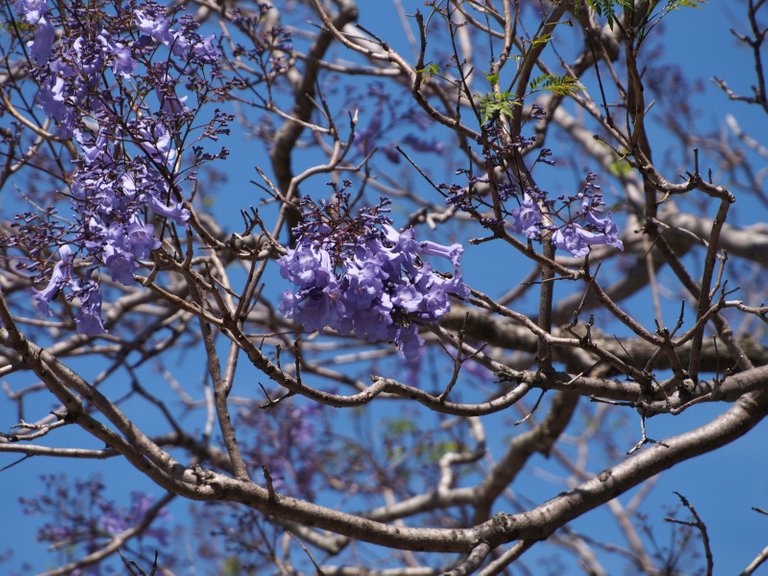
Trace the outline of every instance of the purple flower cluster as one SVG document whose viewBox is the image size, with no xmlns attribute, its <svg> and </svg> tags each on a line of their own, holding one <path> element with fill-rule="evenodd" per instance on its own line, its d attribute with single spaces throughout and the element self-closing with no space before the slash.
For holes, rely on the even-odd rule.
<svg viewBox="0 0 768 576">
<path fill-rule="evenodd" d="M 36 103 L 54 123 L 58 137 L 75 140 L 78 152 L 70 185 L 70 196 L 77 226 L 59 244 L 60 261 L 55 265 L 46 287 L 33 295 L 40 311 L 50 314 L 49 303 L 67 288 L 68 298 L 77 297 L 82 305 L 76 320 L 78 332 L 93 335 L 102 333 L 100 285 L 95 272 L 105 266 L 114 281 L 129 285 L 140 262 L 162 244 L 155 236 L 155 227 L 147 219 L 151 214 L 183 226 L 190 214 L 181 202 L 180 169 L 181 143 L 196 114 L 185 105 L 188 96 L 177 96 L 177 85 L 186 77 L 186 86 L 199 96 L 212 86 L 189 80 L 204 77 L 203 68 L 214 66 L 220 55 L 212 35 L 204 38 L 195 32 L 197 25 L 192 18 L 181 16 L 174 24 L 166 14 L 166 9 L 153 3 L 135 4 L 115 15 L 104 11 L 97 19 L 81 4 L 59 6 L 61 12 L 55 15 L 46 0 L 16 0 L 14 7 L 21 19 L 35 27 L 35 38 L 30 44 L 32 75 L 38 86 Z M 216 134 L 225 132 L 226 116 L 218 114 L 202 137 L 216 140 Z M 225 149 L 218 155 L 204 155 L 199 149 L 195 162 L 226 156 Z M 57 42 L 53 24 L 62 23 L 62 35 Z M 75 267 L 75 256 L 89 262 L 88 266 Z M 155 65 L 152 58 L 164 58 L 162 65 Z M 76 279 L 74 271 L 82 272 L 83 279 Z M 158 50 L 163 46 L 168 50 L 163 56 Z"/>
<path fill-rule="evenodd" d="M 67 28 L 74 26 L 74 32 L 64 36 L 54 46 L 55 32 L 46 0 L 16 0 L 15 10 L 26 23 L 35 26 L 35 39 L 30 45 L 30 56 L 37 66 L 33 73 L 40 87 L 36 102 L 56 124 L 58 135 L 65 138 L 72 136 L 82 119 L 84 113 L 110 113 L 115 107 L 110 93 L 98 89 L 108 68 L 117 80 L 132 78 L 142 60 L 155 52 L 159 44 L 167 46 L 172 55 L 182 60 L 178 67 L 215 63 L 221 54 L 213 42 L 213 35 L 203 38 L 194 31 L 196 25 L 193 20 L 182 18 L 179 30 L 172 28 L 163 8 L 155 4 L 145 4 L 133 11 L 129 26 L 122 25 L 119 18 L 102 15 L 102 20 L 89 30 L 82 27 L 93 20 L 79 13 L 77 21 L 67 22 Z M 60 20 L 65 20 L 67 15 L 60 15 Z"/>
<path fill-rule="evenodd" d="M 47 4 L 47 0 L 16 0 L 14 7 L 16 11 L 23 19 L 26 23 L 35 27 L 35 38 L 29 45 L 31 58 L 35 63 L 40 64 L 44 63 L 50 55 L 54 40 L 55 34 L 54 26 L 51 21 Z"/>
<path fill-rule="evenodd" d="M 99 500 L 98 504 L 101 509 L 99 524 L 102 531 L 112 536 L 119 534 L 140 524 L 155 501 L 153 497 L 143 492 L 131 491 L 131 503 L 128 509 L 120 507 L 106 500 Z M 168 530 L 161 526 L 148 528 L 143 534 L 143 536 L 155 538 L 160 545 L 168 546 Z M 161 510 L 160 516 L 169 516 L 165 510 Z"/>
<path fill-rule="evenodd" d="M 242 443 L 242 450 L 255 475 L 262 475 L 261 466 L 266 466 L 277 491 L 312 499 L 326 461 L 328 448 L 318 447 L 316 440 L 318 436 L 327 437 L 331 434 L 323 406 L 315 403 L 303 405 L 292 399 L 285 399 L 276 404 L 266 405 L 255 402 L 241 407 L 237 414 L 238 423 L 253 431 Z"/>
<path fill-rule="evenodd" d="M 75 318 L 78 333 L 93 335 L 99 334 L 105 331 L 101 317 L 102 298 L 98 282 L 86 279 L 76 279 L 73 274 L 73 257 L 72 250 L 68 245 L 64 245 L 59 250 L 60 259 L 55 265 L 48 284 L 43 290 L 35 291 L 33 297 L 39 310 L 45 314 L 52 315 L 48 304 L 67 287 L 70 292 L 71 296 L 79 298 L 81 305 L 80 309 Z"/>
<path fill-rule="evenodd" d="M 182 18 L 180 30 L 171 28 L 172 23 L 165 15 L 165 8 L 152 4 L 147 4 L 134 13 L 138 29 L 145 35 L 157 43 L 163 44 L 171 50 L 173 54 L 183 59 L 212 63 L 219 59 L 220 53 L 214 42 L 215 36 L 211 34 L 203 38 L 198 35 L 193 31 L 197 26 L 193 18 Z"/>
<path fill-rule="evenodd" d="M 605 211 L 603 198 L 595 173 L 588 173 L 582 189 L 574 197 L 564 200 L 568 208 L 575 203 L 580 203 L 580 208 L 574 213 L 569 212 L 566 220 L 560 227 L 555 227 L 552 239 L 554 246 L 569 251 L 573 256 L 582 257 L 588 255 L 591 245 L 610 245 L 622 250 L 624 246 L 618 236 L 618 230 L 609 212 Z M 539 191 L 526 191 L 523 196 L 520 206 L 512 210 L 510 227 L 512 231 L 533 240 L 540 240 L 545 221 L 540 207 L 546 206 L 552 214 L 554 206 L 547 198 L 545 194 Z"/>
<path fill-rule="evenodd" d="M 519 172 L 510 168 L 506 159 L 510 155 L 501 152 L 509 146 L 515 149 L 514 158 L 534 142 L 520 137 L 510 144 L 505 144 L 495 131 L 494 125 L 490 125 L 486 130 L 488 140 L 483 151 L 489 165 L 504 169 L 494 171 L 496 180 L 494 184 L 501 209 L 501 218 L 489 216 L 487 210 L 491 208 L 490 200 L 475 192 L 480 187 L 490 190 L 488 179 L 481 179 L 462 169 L 458 174 L 466 174 L 470 184 L 465 187 L 458 185 L 441 185 L 441 190 L 445 190 L 446 201 L 458 209 L 469 213 L 486 226 L 494 226 L 504 223 L 513 232 L 531 240 L 541 241 L 547 231 L 551 233 L 554 246 L 567 251 L 576 257 L 584 257 L 589 253 L 591 246 L 602 245 L 613 246 L 623 251 L 623 245 L 618 235 L 618 230 L 610 212 L 606 210 L 596 173 L 588 173 L 579 192 L 574 195 L 559 197 L 557 201 L 551 198 L 546 192 L 532 186 L 520 186 Z M 554 165 L 551 149 L 542 149 L 534 164 Z M 510 209 L 509 202 L 514 202 L 515 206 Z"/>
<path fill-rule="evenodd" d="M 599 245 L 608 245 L 623 250 L 623 243 L 618 237 L 618 230 L 609 213 L 602 218 L 591 211 L 585 214 L 586 221 L 584 225 L 572 222 L 555 231 L 553 238 L 553 242 L 556 247 L 569 251 L 574 257 L 585 257 L 589 252 L 590 246 Z"/>
<path fill-rule="evenodd" d="M 383 208 L 388 202 L 384 199 L 379 206 L 360 210 L 354 219 L 348 212 L 346 192 L 338 192 L 339 202 L 319 206 L 305 200 L 305 223 L 296 229 L 297 245 L 279 260 L 282 276 L 292 282 L 298 289 L 284 293 L 280 308 L 282 313 L 304 326 L 307 331 L 317 331 L 329 327 L 342 334 L 351 334 L 369 341 L 390 341 L 395 343 L 409 360 L 417 357 L 422 340 L 418 332 L 419 326 L 433 323 L 450 310 L 450 296 L 467 297 L 468 291 L 460 275 L 459 262 L 463 249 L 459 244 L 446 246 L 429 241 L 416 241 L 412 229 L 400 232 L 393 227 Z M 427 259 L 433 256 L 451 261 L 452 273 L 448 274 L 435 270 Z"/>
<path fill-rule="evenodd" d="M 535 145 L 536 139 L 519 135 L 511 139 L 498 123 L 491 122 L 483 126 L 483 133 L 476 141 L 483 146 L 483 154 L 488 170 L 486 179 L 476 176 L 469 170 L 458 170 L 456 175 L 465 175 L 469 183 L 465 186 L 458 184 L 440 185 L 447 202 L 459 210 L 469 213 L 485 227 L 506 226 L 513 232 L 530 240 L 539 241 L 551 234 L 551 241 L 555 247 L 569 252 L 576 257 L 585 257 L 592 246 L 607 245 L 623 250 L 617 227 L 610 212 L 606 210 L 597 174 L 589 172 L 577 194 L 560 196 L 556 200 L 529 180 L 528 175 L 536 165 L 553 166 L 552 149 L 542 148 L 528 170 L 521 170 L 522 166 L 516 165 Z M 547 116 L 541 105 L 532 105 L 530 118 L 536 120 Z M 492 188 L 496 191 L 493 200 L 487 196 Z M 488 177 L 492 177 L 494 181 L 489 183 Z"/>
<path fill-rule="evenodd" d="M 85 479 L 75 479 L 70 482 L 65 474 L 57 475 L 50 474 L 40 477 L 45 490 L 32 498 L 21 498 L 20 502 L 25 516 L 42 516 L 48 520 L 38 529 L 37 540 L 51 545 L 54 549 L 66 550 L 71 554 L 89 553 L 99 549 L 112 537 L 141 523 L 155 500 L 150 495 L 135 491 L 130 494 L 131 501 L 127 508 L 117 505 L 106 498 L 106 487 L 98 475 Z M 142 539 L 150 540 L 147 544 L 150 551 L 159 545 L 164 547 L 168 545 L 169 530 L 163 526 L 150 526 L 141 535 Z M 165 510 L 161 510 L 159 516 L 168 515 Z M 102 573 L 95 569 L 94 574 Z"/>
</svg>

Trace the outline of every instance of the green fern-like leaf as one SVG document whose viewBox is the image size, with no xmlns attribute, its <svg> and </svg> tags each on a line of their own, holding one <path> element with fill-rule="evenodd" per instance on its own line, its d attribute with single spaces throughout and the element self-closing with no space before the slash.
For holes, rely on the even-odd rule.
<svg viewBox="0 0 768 576">
<path fill-rule="evenodd" d="M 670 12 L 682 8 L 701 8 L 705 4 L 705 0 L 669 0 L 663 11 L 663 16 Z"/>
<path fill-rule="evenodd" d="M 491 87 L 495 86 L 498 82 L 499 77 L 498 73 L 494 73 L 496 74 L 486 74 L 486 78 Z"/>
<path fill-rule="evenodd" d="M 532 93 L 538 91 L 550 91 L 563 96 L 571 95 L 584 89 L 576 79 L 566 75 L 556 76 L 558 75 L 547 75 L 546 74 L 537 77 L 530 81 L 528 90 Z"/>
<path fill-rule="evenodd" d="M 491 93 L 484 95 L 477 105 L 481 115 L 481 124 L 484 125 L 490 120 L 502 116 L 512 116 L 512 108 L 515 103 L 514 99 L 510 93 L 505 91 L 499 94 Z"/>
<path fill-rule="evenodd" d="M 529 91 L 532 92 L 537 91 L 541 86 L 549 77 L 549 75 L 545 74 L 532 79 L 529 83 Z"/>
<path fill-rule="evenodd" d="M 632 0 L 586 0 L 587 4 L 593 9 L 598 16 L 607 18 L 605 19 L 610 28 L 613 29 L 613 25 L 616 18 L 616 8 L 624 9 L 632 6 Z M 690 0 L 681 0 L 684 1 L 692 1 Z"/>
</svg>

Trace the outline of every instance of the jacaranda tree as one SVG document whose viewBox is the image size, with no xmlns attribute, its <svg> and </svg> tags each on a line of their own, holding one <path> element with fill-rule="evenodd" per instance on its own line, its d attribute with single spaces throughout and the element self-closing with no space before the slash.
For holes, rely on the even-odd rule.
<svg viewBox="0 0 768 576">
<path fill-rule="evenodd" d="M 764 43 L 768 29 L 765 0 L 705 4 L 699 0 L 280 0 L 276 1 L 2 0 L 0 7 L 0 376 L 3 380 L 0 467 L 5 529 L 20 515 L 36 519 L 38 543 L 0 553 L 4 574 L 223 574 L 424 575 L 584 573 L 711 574 L 718 562 L 718 537 L 685 488 L 662 495 L 669 511 L 647 503 L 658 475 L 748 436 L 768 412 L 768 349 L 765 341 L 768 234 L 763 137 L 768 104 Z M 669 26 L 703 11 L 732 30 L 730 49 L 740 65 L 698 75 L 668 46 Z M 768 558 L 768 551 L 747 545 L 731 552 L 748 575 Z M 48 472 L 21 485 L 2 482 L 35 462 Z M 765 493 L 757 494 L 743 516 L 765 514 Z M 665 433 L 663 415 L 676 415 L 674 433 Z"/>
</svg>

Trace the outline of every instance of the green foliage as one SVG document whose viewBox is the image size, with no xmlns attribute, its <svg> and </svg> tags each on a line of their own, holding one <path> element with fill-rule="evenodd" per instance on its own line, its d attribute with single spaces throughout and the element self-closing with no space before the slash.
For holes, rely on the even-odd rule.
<svg viewBox="0 0 768 576">
<path fill-rule="evenodd" d="M 511 92 L 505 91 L 498 93 L 491 92 L 482 96 L 478 103 L 478 110 L 481 116 L 481 125 L 485 125 L 490 121 L 504 116 L 513 117 L 513 107 L 522 105 Z M 583 90 L 583 86 L 574 78 L 566 75 L 553 75 L 545 74 L 532 79 L 529 84 L 529 93 L 548 91 L 564 96 L 570 95 Z M 498 75 L 485 75 L 492 87 L 498 80 Z"/>
<path fill-rule="evenodd" d="M 681 8 L 701 8 L 706 0 L 669 0 L 663 10 L 662 16 L 674 10 L 677 10 Z"/>
<path fill-rule="evenodd" d="M 417 426 L 413 420 L 407 419 L 394 419 L 386 422 L 387 430 L 387 434 L 396 437 L 401 437 L 409 433 L 412 433 L 417 430 Z"/>
<path fill-rule="evenodd" d="M 224 563 L 222 567 L 222 576 L 233 576 L 242 574 L 242 567 L 240 562 L 238 558 L 233 556 L 227 558 Z"/>
<path fill-rule="evenodd" d="M 632 7 L 633 1 L 631 0 L 585 0 L 587 5 L 594 10 L 597 15 L 601 17 L 605 17 L 608 24 L 612 30 L 616 17 L 615 11 L 616 7 L 623 9 Z"/>
<path fill-rule="evenodd" d="M 532 79 L 529 83 L 529 90 L 531 94 L 540 91 L 550 91 L 563 96 L 570 95 L 583 90 L 583 87 L 576 79 L 566 75 L 557 76 L 553 75 L 544 74 Z"/>
<path fill-rule="evenodd" d="M 532 46 L 536 46 L 548 43 L 551 39 L 551 35 L 552 34 L 548 33 L 542 35 L 535 38 L 534 39 L 531 43 Z"/>
<path fill-rule="evenodd" d="M 582 1 L 588 6 L 593 9 L 598 16 L 605 18 L 607 23 L 612 29 L 616 20 L 616 12 L 617 8 L 620 10 L 638 8 L 645 6 L 647 10 L 643 21 L 642 27 L 646 26 L 650 23 L 651 27 L 670 12 L 682 8 L 700 8 L 707 0 L 668 0 L 662 9 L 654 16 L 653 12 L 660 2 L 657 0 L 650 0 L 646 3 L 641 0 L 577 0 L 576 4 L 576 8 L 582 5 Z"/>
<path fill-rule="evenodd" d="M 481 116 L 481 124 L 484 125 L 490 120 L 503 116 L 512 117 L 512 106 L 519 105 L 509 91 L 505 91 L 498 94 L 494 93 L 489 93 L 483 96 L 478 105 Z"/>
<path fill-rule="evenodd" d="M 425 80 L 433 76 L 439 75 L 439 68 L 437 64 L 430 62 L 423 68 L 416 71 L 421 73 Z"/>
<path fill-rule="evenodd" d="M 609 172 L 614 176 L 618 178 L 622 178 L 627 176 L 634 170 L 632 166 L 625 160 L 621 158 L 618 158 L 609 164 L 608 168 Z"/>
<path fill-rule="evenodd" d="M 457 441 L 442 441 L 428 447 L 427 450 L 427 457 L 430 463 L 438 463 L 444 454 L 450 452 L 458 452 L 463 448 Z"/>
</svg>

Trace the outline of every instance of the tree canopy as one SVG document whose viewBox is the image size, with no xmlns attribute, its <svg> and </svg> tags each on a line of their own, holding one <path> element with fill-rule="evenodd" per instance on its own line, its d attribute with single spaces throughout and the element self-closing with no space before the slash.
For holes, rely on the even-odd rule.
<svg viewBox="0 0 768 576">
<path fill-rule="evenodd" d="M 29 532 L 0 547 L 0 567 L 8 574 L 320 574 L 324 575 L 665 574 L 753 573 L 768 557 L 768 548 L 750 528 L 768 523 L 764 489 L 750 482 L 761 469 L 760 424 L 768 411 L 766 157 L 765 1 L 705 2 L 698 0 L 447 0 L 372 2 L 348 0 L 192 0 L 181 2 L 3 0 L 0 42 L 0 316 L 0 479 Z M 714 500 L 732 508 L 734 522 L 708 513 Z M 667 470 L 688 474 L 679 486 L 660 488 Z M 703 458 L 712 465 L 712 475 L 693 472 Z M 739 482 L 717 485 L 726 470 Z"/>
</svg>

